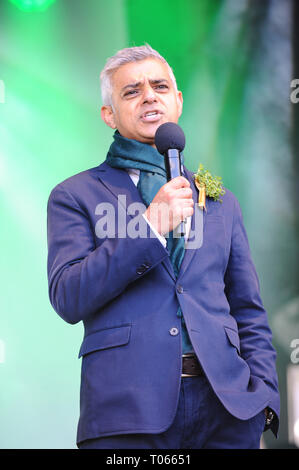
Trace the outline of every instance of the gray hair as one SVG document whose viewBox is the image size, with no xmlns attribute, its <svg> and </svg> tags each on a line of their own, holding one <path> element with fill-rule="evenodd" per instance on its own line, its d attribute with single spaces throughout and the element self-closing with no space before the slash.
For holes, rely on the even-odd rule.
<svg viewBox="0 0 299 470">
<path fill-rule="evenodd" d="M 176 90 L 177 90 L 177 85 L 175 77 L 172 69 L 164 58 L 155 50 L 150 46 L 150 45 L 146 44 L 144 46 L 136 47 L 125 48 L 119 51 L 113 56 L 108 59 L 105 66 L 100 75 L 102 100 L 104 105 L 110 105 L 113 109 L 112 96 L 112 86 L 111 79 L 113 74 L 118 68 L 127 63 L 141 61 L 150 58 L 156 58 L 166 64 L 169 72 L 170 77 Z"/>
</svg>

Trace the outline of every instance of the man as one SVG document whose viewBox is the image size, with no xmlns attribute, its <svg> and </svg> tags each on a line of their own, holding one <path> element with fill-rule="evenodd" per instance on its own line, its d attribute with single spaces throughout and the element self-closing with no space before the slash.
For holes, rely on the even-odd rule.
<svg viewBox="0 0 299 470">
<path fill-rule="evenodd" d="M 275 359 L 267 317 L 260 297 L 258 280 L 251 257 L 239 205 L 234 195 L 227 189 L 221 203 L 207 198 L 207 211 L 203 211 L 203 240 L 200 246 L 187 249 L 184 238 L 173 238 L 173 232 L 182 220 L 187 220 L 186 242 L 191 231 L 196 231 L 195 216 L 201 210 L 194 202 L 199 198 L 192 174 L 184 166 L 184 175 L 167 182 L 163 157 L 155 149 L 154 138 L 157 128 L 165 122 L 177 123 L 182 111 L 183 100 L 170 67 L 162 56 L 147 45 L 123 50 L 109 59 L 101 75 L 103 101 L 102 118 L 108 126 L 115 130 L 114 140 L 103 164 L 67 179 L 52 190 L 48 205 L 48 261 L 49 295 L 53 307 L 62 318 L 72 324 L 83 321 L 85 332 L 79 355 L 82 360 L 80 408 L 77 442 L 78 448 L 258 448 L 262 432 L 269 427 L 277 436 L 279 405 Z M 140 226 L 147 236 L 133 237 L 132 220 L 135 227 Z M 138 202 L 144 209 L 137 218 L 132 208 Z M 113 216 L 101 217 L 113 207 Z"/>
</svg>

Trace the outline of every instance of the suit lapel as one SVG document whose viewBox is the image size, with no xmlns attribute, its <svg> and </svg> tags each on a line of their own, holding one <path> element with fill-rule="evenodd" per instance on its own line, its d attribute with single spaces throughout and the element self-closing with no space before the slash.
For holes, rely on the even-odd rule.
<svg viewBox="0 0 299 470">
<path fill-rule="evenodd" d="M 185 176 L 190 183 L 193 194 L 194 206 L 194 212 L 191 219 L 191 225 L 189 237 L 190 237 L 190 234 L 194 234 L 197 229 L 202 229 L 202 233 L 203 233 L 206 216 L 206 211 L 199 208 L 197 204 L 198 198 L 198 191 L 194 183 L 194 178 L 192 173 L 185 168 L 184 167 L 185 172 Z M 178 278 L 182 276 L 188 267 L 198 247 L 196 248 L 189 248 L 185 249 L 185 254 L 181 266 Z M 197 228 L 196 223 L 196 217 L 199 222 Z M 208 201 L 206 198 L 206 205 L 208 208 Z"/>
<path fill-rule="evenodd" d="M 134 184 L 126 170 L 113 168 L 105 162 L 99 166 L 98 171 L 98 176 L 101 181 L 108 190 L 114 195 L 117 200 L 119 200 L 119 196 L 125 196 L 126 208 L 131 204 L 135 202 L 143 203 L 137 188 Z M 123 205 L 124 198 L 121 199 Z"/>
</svg>

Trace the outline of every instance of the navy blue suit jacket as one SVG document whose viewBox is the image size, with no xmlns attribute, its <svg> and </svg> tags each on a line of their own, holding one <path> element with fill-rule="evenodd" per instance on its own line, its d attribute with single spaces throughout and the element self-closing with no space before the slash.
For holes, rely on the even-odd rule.
<svg viewBox="0 0 299 470">
<path fill-rule="evenodd" d="M 181 379 L 181 323 L 176 311 L 180 305 L 194 350 L 214 391 L 227 410 L 239 419 L 247 420 L 269 405 L 279 416 L 279 398 L 275 361 L 276 357 L 266 313 L 260 297 L 258 279 L 251 255 L 239 205 L 235 196 L 227 188 L 222 203 L 207 199 L 207 210 L 203 216 L 203 242 L 201 247 L 186 250 L 178 278 L 174 274 L 167 251 L 148 227 L 148 237 L 133 238 L 121 236 L 103 238 L 96 235 L 95 227 L 99 219 L 96 209 L 101 202 L 108 202 L 114 208 L 117 218 L 129 224 L 133 217 L 125 208 L 133 202 L 142 202 L 138 191 L 126 171 L 112 168 L 105 163 L 71 177 L 56 186 L 51 192 L 48 203 L 48 265 L 49 295 L 52 306 L 65 321 L 74 324 L 82 320 L 84 325 L 84 336 L 79 355 L 82 359 L 80 406 L 77 442 L 101 436 L 126 433 L 161 433 L 169 427 L 176 413 Z M 191 172 L 186 171 L 196 202 L 198 195 Z M 277 434 L 278 421 L 274 420 L 272 431 Z M 120 193 L 123 197 L 121 205 L 117 197 Z M 190 226 L 194 229 L 194 215 Z M 121 229 L 119 221 L 116 231 Z"/>
</svg>

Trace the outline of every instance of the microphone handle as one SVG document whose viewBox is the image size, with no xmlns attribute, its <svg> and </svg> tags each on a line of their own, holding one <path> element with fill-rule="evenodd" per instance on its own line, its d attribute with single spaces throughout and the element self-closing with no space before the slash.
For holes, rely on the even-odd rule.
<svg viewBox="0 0 299 470">
<path fill-rule="evenodd" d="M 180 152 L 176 149 L 169 149 L 165 155 L 164 156 L 165 160 L 165 164 L 167 176 L 167 180 L 169 181 L 174 178 L 182 175 L 181 168 L 181 163 Z M 175 228 L 176 236 L 180 237 L 184 236 L 186 231 L 185 229 L 185 225 L 186 221 L 183 221 Z"/>
</svg>

